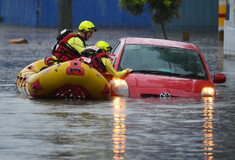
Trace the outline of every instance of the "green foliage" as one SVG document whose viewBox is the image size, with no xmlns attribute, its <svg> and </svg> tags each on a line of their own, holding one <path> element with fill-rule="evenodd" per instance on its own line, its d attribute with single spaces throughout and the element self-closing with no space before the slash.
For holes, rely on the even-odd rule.
<svg viewBox="0 0 235 160">
<path fill-rule="evenodd" d="M 151 17 L 154 23 L 157 24 L 165 25 L 171 21 L 174 17 L 179 18 L 180 16 L 178 9 L 181 3 L 181 0 L 119 0 L 119 6 L 120 6 L 122 10 L 127 10 L 130 14 L 135 16 L 139 15 L 145 10 L 146 10 L 150 13 L 152 17 Z"/>
</svg>

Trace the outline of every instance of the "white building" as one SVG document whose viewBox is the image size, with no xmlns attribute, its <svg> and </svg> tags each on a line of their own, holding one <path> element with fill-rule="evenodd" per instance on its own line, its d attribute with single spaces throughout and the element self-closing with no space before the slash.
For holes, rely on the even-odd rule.
<svg viewBox="0 0 235 160">
<path fill-rule="evenodd" d="M 227 19 L 224 23 L 224 54 L 227 55 L 235 55 L 235 0 L 229 0 L 230 9 L 229 14 L 230 16 L 228 21 Z"/>
</svg>

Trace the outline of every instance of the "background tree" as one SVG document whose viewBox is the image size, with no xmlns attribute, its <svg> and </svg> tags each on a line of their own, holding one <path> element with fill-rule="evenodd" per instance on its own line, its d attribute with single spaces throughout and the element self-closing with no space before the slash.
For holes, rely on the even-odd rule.
<svg viewBox="0 0 235 160">
<path fill-rule="evenodd" d="M 119 0 L 119 6 L 120 6 L 122 10 L 127 10 L 128 13 L 135 16 L 139 15 L 145 10 L 146 10 L 151 14 L 151 18 L 153 22 L 157 25 L 161 25 L 162 30 L 164 35 L 164 38 L 167 39 L 167 37 L 165 27 L 167 24 L 171 22 L 171 21 L 174 17 L 179 18 L 180 16 L 178 9 L 181 3 L 181 0 Z"/>
</svg>

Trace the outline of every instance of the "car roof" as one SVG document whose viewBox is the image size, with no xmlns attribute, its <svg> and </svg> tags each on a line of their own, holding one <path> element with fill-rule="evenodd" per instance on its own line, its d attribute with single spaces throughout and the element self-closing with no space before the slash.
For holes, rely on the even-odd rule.
<svg viewBox="0 0 235 160">
<path fill-rule="evenodd" d="M 177 41 L 173 40 L 162 39 L 152 38 L 133 37 L 124 37 L 126 38 L 122 38 L 120 39 L 124 39 L 126 44 L 135 44 L 146 45 L 150 45 L 163 46 L 168 47 L 183 48 L 193 50 L 197 50 L 197 48 L 194 44 L 190 43 Z"/>
</svg>

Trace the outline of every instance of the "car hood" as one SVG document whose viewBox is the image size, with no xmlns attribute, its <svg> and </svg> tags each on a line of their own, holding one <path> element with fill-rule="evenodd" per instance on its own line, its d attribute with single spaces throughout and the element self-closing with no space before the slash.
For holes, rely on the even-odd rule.
<svg viewBox="0 0 235 160">
<path fill-rule="evenodd" d="M 203 80 L 190 79 L 173 77 L 165 76 L 154 75 L 142 74 L 130 74 L 124 79 L 127 81 L 130 91 L 130 96 L 135 96 L 139 97 L 145 94 L 147 95 L 150 94 L 148 95 L 154 94 L 152 95 L 160 96 L 161 93 L 166 93 L 164 92 L 171 94 L 171 96 L 180 97 L 196 97 L 200 96 L 201 90 L 204 87 L 214 87 L 213 83 L 209 81 Z"/>
</svg>

